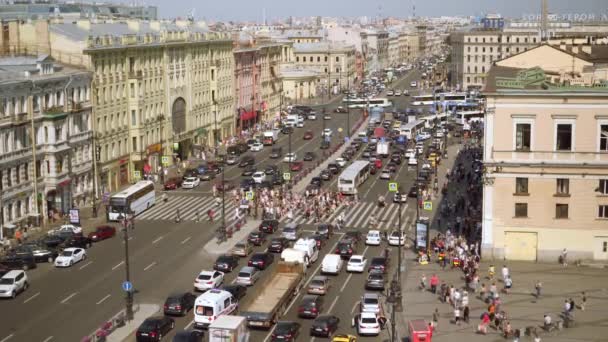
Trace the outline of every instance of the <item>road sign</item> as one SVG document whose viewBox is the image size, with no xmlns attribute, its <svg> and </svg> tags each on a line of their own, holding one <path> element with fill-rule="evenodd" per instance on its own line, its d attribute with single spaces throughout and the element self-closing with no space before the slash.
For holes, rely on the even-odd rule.
<svg viewBox="0 0 608 342">
<path fill-rule="evenodd" d="M 398 184 L 395 182 L 389 182 L 388 185 L 389 191 L 392 192 L 397 192 L 398 190 Z"/>
<path fill-rule="evenodd" d="M 128 281 L 126 281 L 122 283 L 122 288 L 125 292 L 129 292 L 132 291 L 133 287 L 132 283 Z"/>
<path fill-rule="evenodd" d="M 169 165 L 169 156 L 162 156 L 161 159 L 161 163 L 164 165 Z"/>
<path fill-rule="evenodd" d="M 340 126 L 337 130 L 337 131 L 341 133 L 343 130 Z"/>
<path fill-rule="evenodd" d="M 423 203 L 423 209 L 428 211 L 432 211 L 432 202 L 430 201 L 426 201 L 424 202 Z"/>
<path fill-rule="evenodd" d="M 347 136 L 345 137 L 344 138 L 344 142 L 347 143 L 349 143 L 347 142 L 351 139 Z"/>
<path fill-rule="evenodd" d="M 285 172 L 284 174 L 283 172 L 283 179 L 287 181 L 289 181 L 291 178 L 291 174 L 289 172 Z"/>
<path fill-rule="evenodd" d="M 382 143 L 386 142 L 386 141 L 385 137 L 381 137 L 380 140 Z"/>
<path fill-rule="evenodd" d="M 141 179 L 141 171 L 134 171 L 133 175 L 135 179 Z"/>
<path fill-rule="evenodd" d="M 246 199 L 249 200 L 253 200 L 254 198 L 254 192 L 252 191 L 247 191 L 246 194 Z"/>
<path fill-rule="evenodd" d="M 325 136 L 325 140 L 326 142 L 330 142 L 331 140 L 332 139 L 328 136 Z"/>
</svg>

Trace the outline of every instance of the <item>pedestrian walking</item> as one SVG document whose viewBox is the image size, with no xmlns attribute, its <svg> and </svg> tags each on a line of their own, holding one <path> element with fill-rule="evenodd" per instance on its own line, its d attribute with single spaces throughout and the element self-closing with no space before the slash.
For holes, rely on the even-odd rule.
<svg viewBox="0 0 608 342">
<path fill-rule="evenodd" d="M 536 298 L 539 299 L 541 295 L 542 285 L 543 284 L 539 281 L 537 281 L 536 285 L 535 283 Z"/>
<path fill-rule="evenodd" d="M 566 248 L 565 247 L 561 253 L 560 258 L 560 263 L 561 263 L 563 267 L 567 267 L 567 255 L 568 253 Z"/>
<path fill-rule="evenodd" d="M 585 291 L 584 290 L 581 294 L 581 301 L 580 308 L 583 312 L 585 309 L 585 307 L 587 299 Z"/>
<path fill-rule="evenodd" d="M 431 293 L 436 294 L 437 286 L 439 283 L 439 279 L 437 275 L 435 274 L 433 274 L 430 280 Z"/>
<path fill-rule="evenodd" d="M 460 308 L 456 305 L 454 308 L 454 322 L 456 325 L 460 325 Z"/>
<path fill-rule="evenodd" d="M 509 270 L 506 265 L 503 265 L 502 271 L 502 275 L 503 281 L 504 282 L 509 275 Z"/>
<path fill-rule="evenodd" d="M 423 274 L 420 280 L 420 287 L 421 291 L 425 291 L 426 287 L 427 278 L 426 278 L 425 274 Z"/>
<path fill-rule="evenodd" d="M 463 318 L 464 322 L 468 324 L 469 323 L 470 315 L 470 310 L 468 305 L 465 305 L 463 311 Z"/>
<path fill-rule="evenodd" d="M 434 310 L 432 317 L 432 323 L 435 331 L 437 329 L 438 325 L 438 320 L 440 316 L 438 309 L 439 308 L 435 308 L 435 312 Z"/>
<path fill-rule="evenodd" d="M 512 279 L 509 274 L 507 276 L 504 281 L 504 285 L 503 292 L 506 294 L 508 294 L 512 286 Z"/>
</svg>

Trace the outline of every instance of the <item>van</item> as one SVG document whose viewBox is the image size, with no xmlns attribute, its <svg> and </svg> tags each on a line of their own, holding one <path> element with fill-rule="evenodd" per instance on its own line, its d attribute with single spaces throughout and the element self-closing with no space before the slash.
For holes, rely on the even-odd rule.
<svg viewBox="0 0 608 342">
<path fill-rule="evenodd" d="M 299 237 L 301 233 L 300 230 L 300 225 L 294 222 L 291 222 L 286 224 L 282 231 L 281 236 L 285 238 L 290 241 L 296 241 Z"/>
<path fill-rule="evenodd" d="M 301 238 L 297 240 L 293 247 L 294 249 L 302 251 L 305 253 L 307 261 L 306 260 L 307 265 L 315 262 L 318 258 L 319 253 L 316 240 L 307 238 Z"/>
<path fill-rule="evenodd" d="M 309 260 L 306 254 L 304 251 L 292 248 L 286 248 L 281 252 L 281 256 L 280 257 L 282 261 L 288 262 L 299 263 L 308 266 Z"/>
<path fill-rule="evenodd" d="M 339 274 L 341 270 L 343 265 L 343 261 L 340 255 L 336 254 L 327 254 L 324 258 L 322 262 L 321 271 L 322 274 Z"/>
<path fill-rule="evenodd" d="M 194 306 L 194 324 L 195 328 L 206 328 L 217 318 L 222 315 L 228 315 L 236 311 L 238 306 L 237 300 L 233 297 L 231 293 L 227 291 L 218 289 L 212 289 L 196 298 Z"/>
</svg>

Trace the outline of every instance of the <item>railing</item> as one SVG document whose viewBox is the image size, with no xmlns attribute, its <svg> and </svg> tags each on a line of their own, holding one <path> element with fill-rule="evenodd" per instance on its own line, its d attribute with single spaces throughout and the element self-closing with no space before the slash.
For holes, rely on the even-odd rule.
<svg viewBox="0 0 608 342">
<path fill-rule="evenodd" d="M 506 150 L 493 150 L 491 156 L 491 160 L 494 162 L 500 162 L 502 161 L 511 163 L 534 164 L 538 164 L 543 163 L 552 164 L 556 163 L 561 164 L 568 164 L 575 165 L 579 164 L 598 165 L 608 165 L 608 152 L 588 152 L 554 151 L 528 151 Z"/>
<path fill-rule="evenodd" d="M 126 320 L 126 315 L 124 310 L 121 311 L 102 324 L 96 331 L 89 335 L 82 338 L 80 342 L 101 342 L 106 341 L 108 336 L 117 329 L 125 325 L 127 321 Z M 139 311 L 139 305 L 135 303 L 133 310 L 135 312 Z"/>
</svg>

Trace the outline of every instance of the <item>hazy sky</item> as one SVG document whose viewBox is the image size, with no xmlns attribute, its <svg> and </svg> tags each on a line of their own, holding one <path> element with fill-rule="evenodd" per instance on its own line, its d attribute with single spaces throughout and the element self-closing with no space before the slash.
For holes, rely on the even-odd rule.
<svg viewBox="0 0 608 342">
<path fill-rule="evenodd" d="M 362 16 L 374 17 L 378 15 L 380 9 L 381 16 L 409 17 L 412 13 L 412 3 L 416 4 L 416 14 L 420 16 L 465 15 L 479 15 L 485 13 L 499 13 L 507 17 L 519 17 L 540 13 L 540 0 L 360 0 L 214 0 L 148 0 L 144 3 L 159 6 L 159 16 L 163 18 L 186 17 L 192 8 L 196 8 L 195 17 L 199 19 L 204 17 L 208 20 L 253 20 L 262 22 L 263 8 L 265 8 L 267 20 L 286 17 L 290 15 L 297 16 L 345 16 L 349 17 Z M 569 14 L 588 14 L 593 13 L 598 16 L 604 15 L 605 19 L 608 15 L 608 0 L 549 0 L 549 8 L 551 13 Z M 134 0 L 138 2 L 143 0 Z"/>
</svg>

